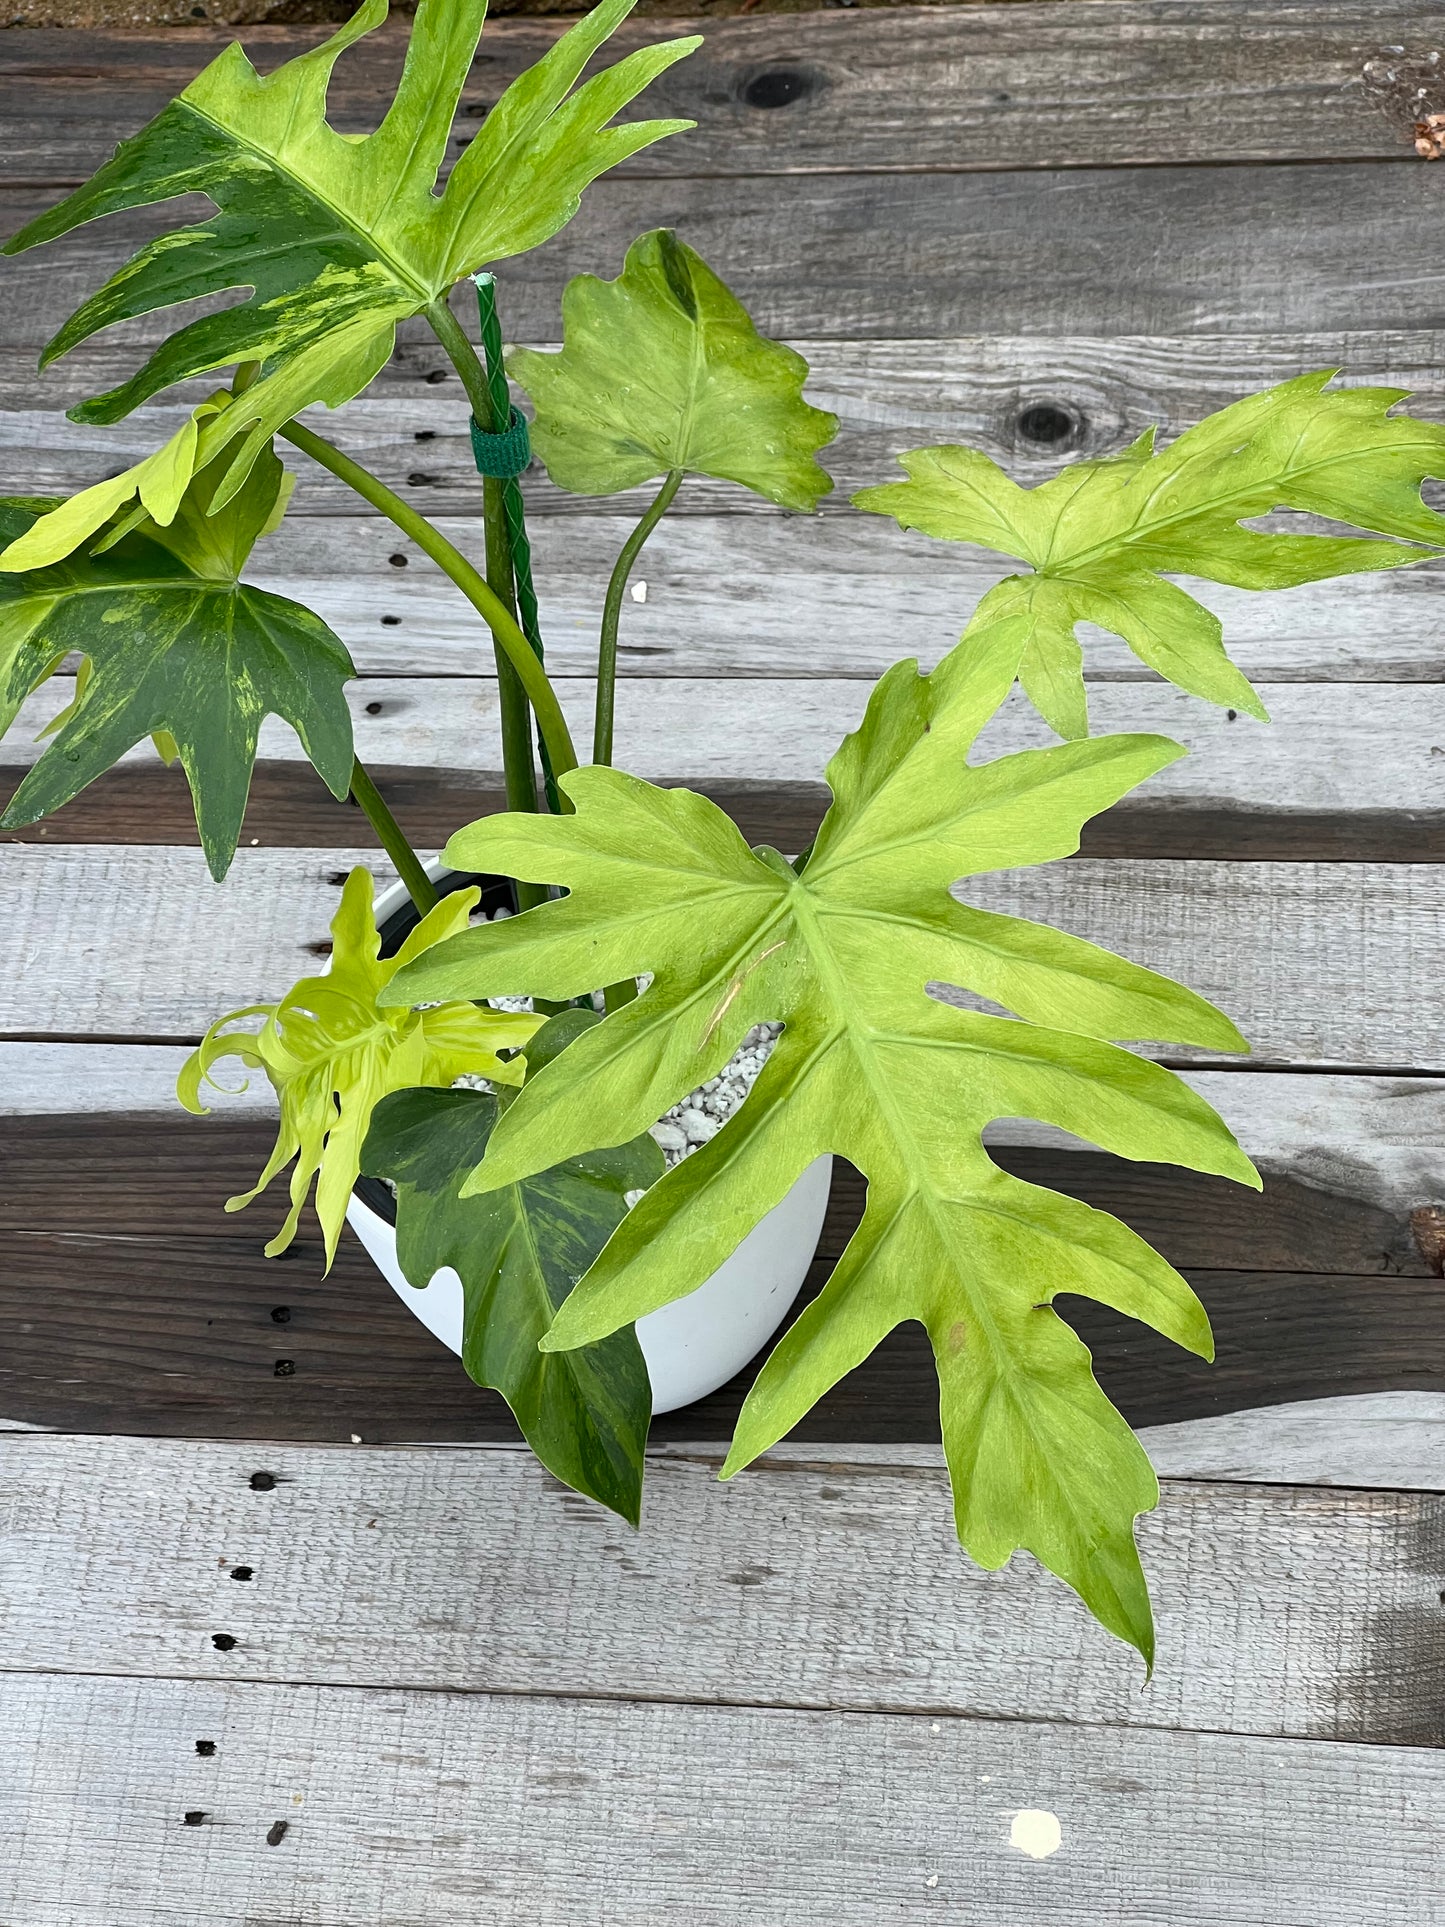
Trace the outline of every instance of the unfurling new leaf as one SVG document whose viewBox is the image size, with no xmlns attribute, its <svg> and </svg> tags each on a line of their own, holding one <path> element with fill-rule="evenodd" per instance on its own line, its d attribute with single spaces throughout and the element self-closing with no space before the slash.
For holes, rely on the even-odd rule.
<svg viewBox="0 0 1445 1927">
<path fill-rule="evenodd" d="M 0 828 L 22 828 L 61 807 L 150 734 L 178 754 L 192 792 L 201 842 L 213 877 L 224 877 L 239 838 L 262 722 L 272 712 L 290 723 L 332 794 L 346 796 L 353 768 L 352 729 L 343 686 L 355 674 L 347 649 L 321 618 L 294 602 L 239 580 L 257 538 L 272 526 L 290 480 L 268 447 L 225 508 L 212 512 L 220 461 L 196 474 L 162 522 L 145 513 L 145 496 L 104 533 L 92 553 L 64 553 L 84 518 L 65 525 L 66 504 L 0 499 L 0 544 L 6 544 L 0 582 L 0 734 L 9 726 L 22 703 L 73 650 L 90 666 L 46 748 L 0 817 Z M 15 574 L 11 561 L 31 545 L 64 559 Z"/>
<path fill-rule="evenodd" d="M 608 125 L 655 77 L 699 44 L 695 37 L 642 49 L 577 85 L 589 59 L 627 16 L 636 0 L 605 0 L 508 87 L 437 192 L 456 107 L 482 31 L 486 0 L 420 0 L 396 97 L 376 131 L 360 139 L 339 134 L 326 121 L 326 93 L 339 55 L 386 18 L 387 0 L 367 0 L 329 41 L 262 78 L 233 43 L 84 186 L 11 238 L 11 253 L 50 240 L 103 215 L 201 191 L 217 205 L 217 217 L 147 244 L 71 317 L 46 348 L 42 366 L 112 324 L 205 295 L 249 287 L 247 300 L 183 325 L 125 384 L 72 410 L 75 420 L 112 422 L 174 382 L 242 361 L 260 361 L 264 370 L 236 412 L 206 430 L 203 460 L 247 430 L 217 495 L 225 501 L 273 432 L 312 402 L 338 406 L 363 390 L 390 358 L 397 322 L 441 302 L 459 278 L 546 241 L 572 218 L 586 185 L 642 147 L 694 123 L 674 120 Z"/>
<path fill-rule="evenodd" d="M 1087 621 L 1122 637 L 1145 664 L 1187 692 L 1265 719 L 1265 709 L 1247 679 L 1226 654 L 1218 618 L 1164 575 L 1180 574 L 1242 589 L 1277 589 L 1420 561 L 1445 540 L 1445 519 L 1420 501 L 1421 480 L 1445 475 L 1445 428 L 1388 413 L 1405 392 L 1383 389 L 1327 390 L 1333 371 L 1322 371 L 1262 391 L 1216 413 L 1156 453 L 1151 432 L 1118 457 L 1075 463 L 1037 488 L 1021 488 L 981 451 L 957 446 L 927 448 L 899 457 L 910 480 L 862 490 L 853 503 L 938 538 L 972 542 L 1028 562 L 1034 573 L 1007 577 L 982 599 L 966 632 L 976 639 L 988 629 L 1011 641 L 1024 690 L 1052 728 L 1066 738 L 1089 733 L 1077 623 Z M 1394 539 L 1258 532 L 1242 524 L 1277 509 L 1308 512 Z"/>
<path fill-rule="evenodd" d="M 568 1159 L 524 1181 L 479 1195 L 460 1196 L 463 1181 L 481 1160 L 499 1112 L 499 1096 L 470 1090 L 413 1089 L 392 1093 L 377 1106 L 363 1150 L 361 1169 L 395 1184 L 398 1259 L 409 1282 L 421 1288 L 444 1266 L 457 1272 L 463 1289 L 463 1362 L 472 1379 L 504 1395 L 533 1451 L 552 1474 L 636 1524 L 640 1516 L 644 1454 L 652 1404 L 646 1367 L 634 1331 L 621 1329 L 593 1345 L 564 1353 L 541 1353 L 537 1347 L 566 1298 L 627 1212 L 627 1192 L 648 1188 L 663 1172 L 662 1154 L 646 1133 L 624 1145 Z M 590 1012 L 569 1009 L 551 1018 L 528 1044 L 529 1075 L 597 1020 Z"/>
<path fill-rule="evenodd" d="M 808 365 L 793 349 L 759 335 L 747 312 L 700 256 L 664 228 L 644 235 L 629 248 L 621 275 L 612 283 L 584 274 L 570 281 L 563 296 L 564 346 L 556 354 L 516 349 L 508 358 L 508 371 L 536 404 L 532 443 L 554 483 L 576 494 L 607 495 L 667 473 L 695 473 L 737 483 L 786 508 L 811 511 L 834 484 L 815 457 L 837 432 L 837 419 L 802 400 Z"/>
<path fill-rule="evenodd" d="M 290 1208 L 282 1229 L 265 1248 L 272 1257 L 291 1244 L 313 1177 L 328 1266 L 334 1257 L 372 1112 L 384 1094 L 413 1086 L 449 1086 L 461 1074 L 478 1073 L 500 1084 L 520 1084 L 525 1064 L 515 1056 L 505 1062 L 497 1053 L 522 1050 L 542 1019 L 458 1002 L 421 1011 L 378 1007 L 378 995 L 400 969 L 421 955 L 431 944 L 463 929 L 480 893 L 472 888 L 447 895 L 413 930 L 395 958 L 382 961 L 369 872 L 358 867 L 348 875 L 332 926 L 333 950 L 329 973 L 301 979 L 277 1004 L 246 1007 L 217 1020 L 187 1062 L 178 1081 L 178 1096 L 188 1110 L 204 1115 L 200 1088 L 216 1063 L 229 1056 L 264 1070 L 280 1099 L 280 1123 L 276 1145 L 255 1187 L 227 1201 L 226 1210 L 244 1208 L 292 1161 Z M 229 1027 L 258 1016 L 264 1020 L 258 1032 L 238 1032 Z"/>
<path fill-rule="evenodd" d="M 1192 1291 L 1164 1260 L 1111 1216 L 1006 1175 L 986 1154 L 980 1133 L 996 1117 L 1041 1118 L 1128 1159 L 1169 1161 L 1255 1183 L 1254 1171 L 1214 1112 L 1171 1072 L 1106 1040 L 1153 1039 L 1228 1051 L 1245 1047 L 1230 1021 L 1195 994 L 1076 938 L 955 901 L 954 879 L 1071 854 L 1083 823 L 1183 752 L 1158 736 L 1115 736 L 966 765 L 970 745 L 1011 684 L 1016 660 L 997 639 L 959 648 L 929 677 L 907 662 L 888 672 L 828 769 L 834 800 L 801 873 L 770 849 L 750 850 L 728 818 L 705 798 L 592 767 L 563 779 L 577 812 L 564 818 L 495 816 L 457 834 L 448 860 L 565 886 L 565 898 L 440 944 L 394 982 L 388 997 L 481 996 L 527 988 L 555 999 L 650 971 L 653 983 L 531 1080 L 499 1122 L 465 1196 L 517 1183 L 561 1159 L 628 1140 L 726 1061 L 753 1023 L 781 1019 L 786 1026 L 751 1096 L 727 1126 L 644 1196 L 559 1313 L 547 1347 L 588 1344 L 699 1286 L 821 1153 L 844 1155 L 868 1178 L 867 1212 L 828 1284 L 778 1344 L 743 1407 L 727 1471 L 767 1449 L 901 1320 L 919 1319 L 932 1338 L 960 1538 L 990 1568 L 1025 1546 L 1076 1589 L 1104 1624 L 1149 1655 L 1153 1629 L 1132 1523 L 1158 1496 L 1146 1455 L 1092 1378 L 1087 1351 L 1050 1306 L 1059 1292 L 1092 1296 L 1208 1356 L 1208 1322 Z M 966 986 L 1025 1021 L 951 1007 L 926 994 L 930 981 Z"/>
</svg>

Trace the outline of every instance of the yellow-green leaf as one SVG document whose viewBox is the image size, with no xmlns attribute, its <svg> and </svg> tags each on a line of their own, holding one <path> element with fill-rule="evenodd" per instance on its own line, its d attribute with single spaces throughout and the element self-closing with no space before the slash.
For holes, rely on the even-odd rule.
<svg viewBox="0 0 1445 1927">
<path fill-rule="evenodd" d="M 667 228 L 635 240 L 615 282 L 581 274 L 569 283 L 563 297 L 564 347 L 557 354 L 515 349 L 507 368 L 536 405 L 532 443 L 555 483 L 574 493 L 603 496 L 673 471 L 700 474 L 738 483 L 787 508 L 811 511 L 833 485 L 816 454 L 837 432 L 837 419 L 802 399 L 808 364 L 795 351 L 759 334 L 747 312 L 717 275 Z"/>
<path fill-rule="evenodd" d="M 71 411 L 78 421 L 113 421 L 174 382 L 245 360 L 263 363 L 262 375 L 225 419 L 208 429 L 205 460 L 244 433 L 216 502 L 223 505 L 276 428 L 312 402 L 339 405 L 364 389 L 390 357 L 397 322 L 443 300 L 458 278 L 546 241 L 573 216 L 587 184 L 640 148 L 693 123 L 673 120 L 609 124 L 655 77 L 700 43 L 695 36 L 640 50 L 583 81 L 583 69 L 636 1 L 604 0 L 506 89 L 437 192 L 455 111 L 481 35 L 486 0 L 420 0 L 397 93 L 376 131 L 360 139 L 341 135 L 326 120 L 326 91 L 338 56 L 387 16 L 386 0 L 367 0 L 330 40 L 262 77 L 233 43 L 82 187 L 11 239 L 11 253 L 55 238 L 100 216 L 201 191 L 217 205 L 215 217 L 149 242 L 66 322 L 44 351 L 46 364 L 103 328 L 198 297 L 247 287 L 247 299 L 182 325 L 130 380 Z"/>
<path fill-rule="evenodd" d="M 1093 623 L 1123 638 L 1144 663 L 1185 691 L 1267 720 L 1254 688 L 1225 652 L 1221 623 L 1207 608 L 1163 576 L 1179 574 L 1246 589 L 1276 589 L 1418 562 L 1445 544 L 1445 518 L 1422 504 L 1421 480 L 1445 475 L 1445 428 L 1389 413 L 1405 393 L 1386 389 L 1329 389 L 1329 370 L 1297 378 L 1220 410 L 1158 452 L 1150 434 L 1116 457 L 1075 463 L 1035 489 L 1021 488 L 981 451 L 960 446 L 927 447 L 899 457 L 910 479 L 862 490 L 853 503 L 936 538 L 976 543 L 1029 563 L 1033 574 L 1007 578 L 980 603 L 969 633 L 1007 621 L 1018 645 L 1017 667 L 1026 692 L 1056 732 L 1070 738 L 1088 733 L 1078 622 Z M 1244 524 L 1275 509 L 1310 512 L 1390 539 L 1253 530 Z"/>
<path fill-rule="evenodd" d="M 414 1086 L 449 1086 L 461 1075 L 475 1072 L 503 1085 L 521 1083 L 525 1060 L 497 1055 L 521 1050 L 543 1019 L 451 1000 L 431 1009 L 378 1008 L 378 995 L 397 973 L 434 943 L 463 929 L 480 893 L 474 888 L 449 894 L 418 924 L 394 959 L 381 959 L 369 871 L 358 867 L 348 875 L 333 923 L 331 969 L 324 975 L 302 978 L 277 1004 L 247 1007 L 218 1018 L 181 1071 L 176 1092 L 185 1108 L 203 1115 L 202 1086 L 216 1064 L 229 1056 L 265 1072 L 281 1100 L 277 1144 L 254 1188 L 227 1201 L 227 1210 L 238 1210 L 253 1200 L 293 1160 L 289 1211 L 281 1230 L 265 1248 L 274 1257 L 291 1243 L 314 1178 L 328 1268 L 335 1253 L 373 1109 L 386 1093 Z M 264 1019 L 258 1032 L 237 1032 L 231 1027 L 257 1016 Z"/>
<path fill-rule="evenodd" d="M 994 1567 L 1024 1546 L 1076 1588 L 1101 1621 L 1149 1655 L 1153 1630 L 1132 1524 L 1157 1496 L 1147 1458 L 1091 1376 L 1088 1352 L 1051 1307 L 1060 1292 L 1092 1296 L 1208 1356 L 1208 1322 L 1191 1289 L 1156 1252 L 1110 1216 L 1007 1175 L 989 1158 L 980 1134 L 997 1117 L 1041 1118 L 1124 1158 L 1171 1162 L 1257 1184 L 1253 1169 L 1215 1113 L 1172 1072 L 1107 1040 L 1150 1039 L 1227 1051 L 1245 1048 L 1230 1020 L 1192 992 L 1067 934 L 956 902 L 954 879 L 1070 855 L 1084 822 L 1183 752 L 1158 736 L 1113 736 L 969 765 L 970 746 L 1012 681 L 1017 658 L 1005 623 L 980 646 L 957 650 L 929 677 L 908 662 L 891 669 L 828 769 L 834 799 L 806 865 L 748 847 L 730 820 L 707 799 L 593 766 L 561 779 L 577 810 L 564 818 L 492 816 L 453 837 L 448 860 L 565 887 L 562 899 L 439 944 L 383 993 L 399 997 L 496 995 L 523 987 L 556 1000 L 649 972 L 652 984 L 532 1078 L 502 1118 L 463 1196 L 517 1183 L 560 1159 L 627 1140 L 722 1066 L 754 1023 L 781 1020 L 785 1029 L 749 1099 L 717 1135 L 644 1196 L 558 1314 L 547 1347 L 588 1344 L 698 1287 L 821 1153 L 851 1160 L 868 1179 L 868 1210 L 829 1283 L 777 1346 L 744 1406 L 727 1470 L 734 1471 L 774 1442 L 903 1319 L 923 1322 L 933 1344 L 960 1536 L 979 1562 Z M 926 994 L 933 981 L 963 985 L 1015 1016 L 954 1008 Z"/>
</svg>

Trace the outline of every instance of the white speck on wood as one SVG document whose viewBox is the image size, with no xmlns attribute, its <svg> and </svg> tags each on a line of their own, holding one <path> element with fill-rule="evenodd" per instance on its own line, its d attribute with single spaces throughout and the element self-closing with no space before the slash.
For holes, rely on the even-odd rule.
<svg viewBox="0 0 1445 1927">
<path fill-rule="evenodd" d="M 1035 1860 L 1047 1858 L 1058 1850 L 1061 1844 L 1061 1828 L 1057 1817 L 1047 1810 L 1023 1809 L 1014 1814 L 1010 1830 L 1010 1846 Z"/>
</svg>

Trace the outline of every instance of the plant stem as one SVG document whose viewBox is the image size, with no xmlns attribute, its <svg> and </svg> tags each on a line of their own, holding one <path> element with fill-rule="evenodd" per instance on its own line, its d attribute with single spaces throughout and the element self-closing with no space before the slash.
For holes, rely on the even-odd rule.
<svg viewBox="0 0 1445 1927">
<path fill-rule="evenodd" d="M 595 705 L 593 763 L 608 765 L 612 763 L 615 699 L 617 640 L 622 598 L 632 567 L 646 542 L 672 502 L 683 479 L 683 470 L 670 470 L 654 500 L 624 544 L 611 575 L 605 597 L 599 644 Z"/>
<path fill-rule="evenodd" d="M 515 668 L 498 646 L 496 650 L 504 778 L 509 809 L 535 813 L 537 806 L 529 708 L 525 688 Z M 506 419 L 499 421 L 487 373 L 445 297 L 427 309 L 427 319 L 463 384 L 474 420 L 485 434 L 506 429 Z M 487 582 L 516 623 L 515 578 L 510 539 L 505 519 L 504 486 L 497 478 L 483 478 L 483 492 Z"/>
<path fill-rule="evenodd" d="M 295 420 L 278 432 L 379 510 L 433 560 L 480 613 L 517 674 L 537 714 L 539 727 L 555 770 L 561 775 L 577 767 L 577 757 L 561 707 L 544 669 L 516 621 L 476 568 L 420 514 L 364 467 Z"/>
<path fill-rule="evenodd" d="M 427 319 L 463 384 L 472 413 L 480 428 L 487 432 L 495 431 L 494 412 L 486 372 L 469 339 L 446 299 L 442 297 L 425 311 Z"/>
<path fill-rule="evenodd" d="M 425 916 L 439 901 L 437 893 L 425 869 L 360 760 L 356 757 L 353 764 L 350 789 L 351 796 L 363 810 L 405 885 L 419 915 Z"/>
</svg>

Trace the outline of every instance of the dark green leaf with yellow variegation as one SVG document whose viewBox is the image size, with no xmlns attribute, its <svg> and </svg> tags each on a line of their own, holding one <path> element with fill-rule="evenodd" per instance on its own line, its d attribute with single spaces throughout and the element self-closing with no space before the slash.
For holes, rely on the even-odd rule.
<svg viewBox="0 0 1445 1927">
<path fill-rule="evenodd" d="M 662 1154 L 646 1132 L 625 1145 L 572 1157 L 519 1183 L 480 1195 L 461 1197 L 462 1184 L 483 1157 L 499 1108 L 512 1093 L 413 1089 L 390 1094 L 376 1107 L 362 1154 L 362 1170 L 395 1184 L 398 1259 L 408 1280 L 420 1288 L 445 1266 L 457 1271 L 464 1294 L 462 1361 L 472 1379 L 504 1395 L 533 1451 L 555 1476 L 637 1524 L 640 1515 L 644 1454 L 651 1410 L 649 1376 L 634 1332 L 629 1327 L 569 1353 L 540 1353 L 538 1345 L 564 1301 L 627 1213 L 627 1192 L 648 1188 L 663 1172 Z M 552 1018 L 525 1046 L 530 1075 L 598 1019 L 590 1012 L 570 1009 Z"/>
<path fill-rule="evenodd" d="M 243 409 L 206 428 L 202 461 L 250 427 L 217 498 L 223 501 L 273 431 L 313 401 L 338 405 L 363 390 L 390 356 L 397 322 L 441 301 L 460 278 L 548 239 L 572 217 L 587 184 L 640 148 L 693 123 L 673 120 L 607 125 L 656 76 L 698 44 L 694 37 L 640 50 L 577 86 L 588 61 L 629 12 L 636 0 L 604 0 L 507 88 L 437 194 L 436 183 L 486 13 L 485 0 L 420 0 L 396 97 L 376 131 L 359 140 L 338 134 L 326 121 L 326 93 L 337 56 L 386 17 L 386 0 L 364 0 L 351 20 L 324 44 L 260 78 L 238 45 L 231 45 L 85 185 L 11 239 L 9 252 L 46 242 L 102 215 L 201 191 L 216 204 L 218 215 L 146 245 L 67 321 L 45 350 L 46 363 L 115 322 L 245 286 L 249 299 L 183 325 L 127 383 L 71 411 L 78 421 L 113 421 L 171 383 L 241 361 L 262 361 L 262 378 L 246 393 Z"/>
<path fill-rule="evenodd" d="M 210 492 L 224 467 L 224 457 L 193 478 L 168 526 L 147 520 L 98 554 L 78 551 L 44 568 L 0 573 L 0 733 L 9 726 L 22 702 L 73 651 L 91 665 L 79 694 L 0 819 L 0 827 L 21 828 L 58 809 L 147 736 L 170 737 L 191 788 L 202 846 L 213 876 L 224 877 L 239 838 L 262 721 L 273 712 L 290 723 L 332 794 L 346 796 L 353 766 L 352 730 L 343 686 L 355 673 L 346 647 L 318 616 L 294 602 L 238 579 L 258 536 L 271 525 L 287 481 L 279 460 L 267 449 L 226 507 L 210 514 Z M 0 549 L 16 544 L 55 503 L 0 499 Z"/>
<path fill-rule="evenodd" d="M 981 451 L 961 446 L 928 447 L 899 457 L 910 480 L 862 490 L 853 503 L 934 537 L 975 543 L 1028 562 L 1034 573 L 1007 577 L 981 600 L 969 628 L 976 641 L 986 629 L 1012 640 L 1024 689 L 1051 727 L 1066 738 L 1087 735 L 1088 715 L 1076 624 L 1087 621 L 1122 637 L 1146 665 L 1189 693 L 1266 718 L 1260 698 L 1225 652 L 1219 619 L 1164 575 L 1179 574 L 1249 590 L 1289 588 L 1325 578 L 1416 563 L 1445 542 L 1445 519 L 1420 501 L 1421 480 L 1445 475 L 1445 428 L 1389 413 L 1405 392 L 1383 389 L 1328 390 L 1329 370 L 1297 378 L 1224 408 L 1156 452 L 1149 434 L 1118 457 L 1074 463 L 1039 487 L 1022 489 Z M 1392 539 L 1253 531 L 1242 523 L 1280 508 L 1308 512 Z"/>
<path fill-rule="evenodd" d="M 969 748 L 1012 682 L 1016 659 L 994 636 L 956 650 L 930 677 L 905 662 L 887 673 L 828 770 L 834 798 L 811 857 L 799 870 L 768 849 L 750 850 L 731 821 L 707 799 L 592 766 L 561 779 L 577 810 L 567 817 L 492 816 L 451 839 L 448 861 L 565 887 L 564 898 L 442 943 L 393 981 L 384 998 L 488 996 L 525 987 L 553 999 L 651 972 L 653 982 L 531 1079 L 501 1119 L 467 1191 L 500 1188 L 593 1147 L 624 1142 L 725 1063 L 752 1024 L 779 1019 L 786 1026 L 747 1102 L 719 1133 L 646 1193 L 561 1310 L 547 1346 L 588 1344 L 698 1287 L 820 1154 L 846 1156 L 868 1179 L 867 1213 L 826 1286 L 780 1341 L 744 1405 L 728 1469 L 768 1448 L 902 1320 L 920 1320 L 933 1343 L 960 1538 L 990 1568 L 1024 1546 L 1071 1584 L 1106 1625 L 1149 1655 L 1153 1631 L 1132 1523 L 1158 1496 L 1148 1459 L 1091 1377 L 1088 1352 L 1050 1306 L 1061 1292 L 1093 1297 L 1207 1356 L 1208 1321 L 1185 1281 L 1117 1219 L 1002 1172 L 980 1142 L 986 1124 L 1004 1116 L 1043 1119 L 1128 1159 L 1169 1161 L 1255 1183 L 1253 1169 L 1213 1111 L 1173 1073 L 1106 1040 L 1153 1039 L 1226 1051 L 1245 1047 L 1229 1019 L 1190 991 L 1070 935 L 955 901 L 953 879 L 1072 854 L 1083 822 L 1183 752 L 1158 736 L 1112 736 L 968 765 Z M 963 985 L 1024 1021 L 951 1007 L 926 994 L 930 981 Z"/>
<path fill-rule="evenodd" d="M 530 396 L 537 410 L 531 441 L 553 481 L 575 494 L 606 495 L 676 470 L 733 481 L 789 509 L 811 511 L 834 484 L 816 457 L 837 431 L 837 418 L 802 400 L 808 365 L 795 351 L 759 334 L 742 304 L 694 251 L 665 228 L 642 236 L 630 246 L 621 275 L 612 283 L 584 274 L 570 281 L 563 296 L 564 345 L 560 352 L 513 351 L 507 369 Z"/>
</svg>

